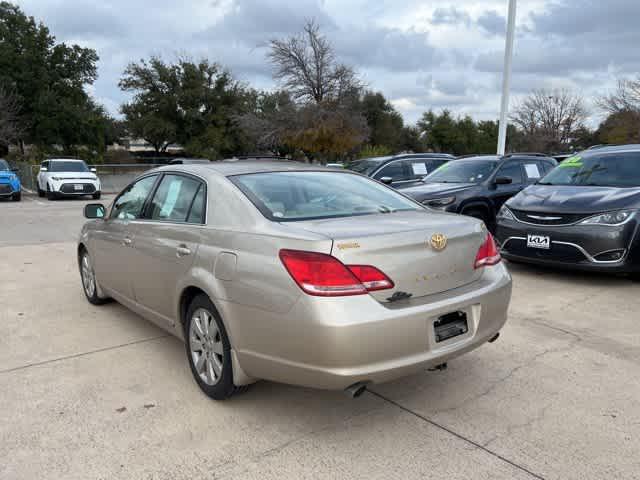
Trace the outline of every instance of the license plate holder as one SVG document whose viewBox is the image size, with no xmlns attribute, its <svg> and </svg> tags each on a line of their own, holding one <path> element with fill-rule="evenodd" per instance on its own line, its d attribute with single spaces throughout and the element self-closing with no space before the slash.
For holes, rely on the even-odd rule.
<svg viewBox="0 0 640 480">
<path fill-rule="evenodd" d="M 467 320 L 467 314 L 461 311 L 457 311 L 440 316 L 434 323 L 434 331 L 436 344 L 444 341 L 464 334 L 469 331 Z"/>
<path fill-rule="evenodd" d="M 82 191 L 84 190 L 84 186 L 81 184 L 74 184 L 74 190 L 77 191 Z"/>
<path fill-rule="evenodd" d="M 550 237 L 545 235 L 527 234 L 527 247 L 529 248 L 542 249 L 546 250 L 550 249 L 551 243 Z"/>
</svg>

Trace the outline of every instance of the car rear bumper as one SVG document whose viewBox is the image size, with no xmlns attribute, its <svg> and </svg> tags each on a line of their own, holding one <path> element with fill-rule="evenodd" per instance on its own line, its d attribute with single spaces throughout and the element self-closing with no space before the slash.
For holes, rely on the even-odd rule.
<svg viewBox="0 0 640 480">
<path fill-rule="evenodd" d="M 344 297 L 339 299 L 303 296 L 284 319 L 264 317 L 262 312 L 252 314 L 261 316 L 258 321 L 234 329 L 235 352 L 242 369 L 250 377 L 325 389 L 343 389 L 357 382 L 380 383 L 418 372 L 447 361 L 484 344 L 498 333 L 506 321 L 511 292 L 511 278 L 504 264 L 486 268 L 480 280 L 468 285 L 435 295 L 382 305 L 369 296 Z M 434 323 L 441 315 L 460 311 L 467 314 L 468 332 L 438 343 L 435 338 Z M 225 304 L 223 316 L 232 315 L 247 316 L 248 311 L 239 312 L 233 310 L 245 308 L 237 305 Z"/>
<path fill-rule="evenodd" d="M 496 237 L 501 246 L 501 253 L 506 259 L 521 262 L 565 268 L 570 268 L 588 271 L 597 271 L 617 273 L 631 273 L 640 271 L 640 224 L 636 218 L 621 226 L 585 225 L 551 226 L 526 224 L 517 221 L 501 219 L 497 227 Z M 549 249 L 527 248 L 527 238 L 529 234 L 549 236 L 551 244 Z M 619 256 L 612 258 L 614 254 Z"/>
</svg>

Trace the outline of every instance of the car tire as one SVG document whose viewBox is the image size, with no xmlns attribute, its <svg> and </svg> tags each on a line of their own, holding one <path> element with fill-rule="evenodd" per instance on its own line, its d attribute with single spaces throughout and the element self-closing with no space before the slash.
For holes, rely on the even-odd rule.
<svg viewBox="0 0 640 480">
<path fill-rule="evenodd" d="M 56 195 L 55 192 L 51 191 L 49 187 L 50 186 L 47 186 L 46 195 L 47 199 L 51 201 L 56 199 Z"/>
<path fill-rule="evenodd" d="M 17 192 L 12 195 L 12 200 L 15 201 L 21 201 L 21 192 Z"/>
<path fill-rule="evenodd" d="M 78 258 L 82 285 L 87 300 L 94 305 L 101 305 L 107 303 L 110 299 L 107 297 L 103 297 L 98 294 L 99 286 L 95 277 L 95 272 L 93 268 L 93 263 L 87 250 L 83 247 Z"/>
<path fill-rule="evenodd" d="M 211 301 L 206 295 L 201 294 L 195 297 L 187 309 L 185 320 L 185 342 L 186 352 L 191 371 L 197 384 L 206 395 L 216 400 L 224 400 L 245 390 L 246 386 L 235 386 L 233 382 L 233 370 L 231 360 L 231 345 L 223 323 Z"/>
<path fill-rule="evenodd" d="M 39 186 L 38 185 L 37 192 L 38 196 L 41 198 L 45 197 L 45 191 L 39 188 Z"/>
<path fill-rule="evenodd" d="M 99 200 L 101 197 L 101 192 L 99 191 L 95 193 L 92 196 L 93 199 L 95 200 Z"/>
</svg>

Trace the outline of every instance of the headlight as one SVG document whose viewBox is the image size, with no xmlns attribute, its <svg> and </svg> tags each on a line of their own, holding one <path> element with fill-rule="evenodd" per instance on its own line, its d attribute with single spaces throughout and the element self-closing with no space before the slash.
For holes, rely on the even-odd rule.
<svg viewBox="0 0 640 480">
<path fill-rule="evenodd" d="M 55 181 L 58 181 L 63 180 L 59 177 L 54 177 L 56 176 L 50 178 Z"/>
<path fill-rule="evenodd" d="M 580 222 L 581 225 L 620 225 L 625 223 L 630 220 L 633 216 L 635 212 L 630 210 L 622 210 L 620 211 L 610 212 L 590 217 Z"/>
<path fill-rule="evenodd" d="M 516 220 L 513 214 L 507 207 L 503 205 L 499 211 L 497 217 L 497 219 Z"/>
<path fill-rule="evenodd" d="M 455 196 L 451 196 L 449 197 L 445 197 L 437 199 L 432 199 L 423 201 L 423 204 L 432 207 L 438 208 L 446 206 L 451 204 L 455 202 L 456 198 Z"/>
<path fill-rule="evenodd" d="M 18 178 L 16 174 L 12 174 L 12 176 L 11 174 L 9 178 L 11 181 L 15 181 L 19 179 Z"/>
</svg>

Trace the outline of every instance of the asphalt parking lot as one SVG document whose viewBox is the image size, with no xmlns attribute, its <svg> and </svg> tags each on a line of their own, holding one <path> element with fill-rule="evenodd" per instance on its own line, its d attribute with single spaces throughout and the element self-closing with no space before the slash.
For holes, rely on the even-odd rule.
<svg viewBox="0 0 640 480">
<path fill-rule="evenodd" d="M 340 392 L 319 391 L 259 381 L 246 393 L 226 402 L 214 402 L 201 393 L 192 379 L 181 342 L 115 303 L 96 308 L 84 300 L 75 259 L 75 239 L 82 223 L 82 200 L 50 202 L 27 195 L 21 203 L 0 202 L 0 479 L 62 478 L 69 479 L 315 478 L 420 479 L 595 479 L 640 478 L 640 285 L 625 278 L 578 274 L 513 265 L 514 291 L 509 320 L 500 339 L 450 363 L 445 372 L 428 372 L 376 387 L 355 401 Z"/>
</svg>

